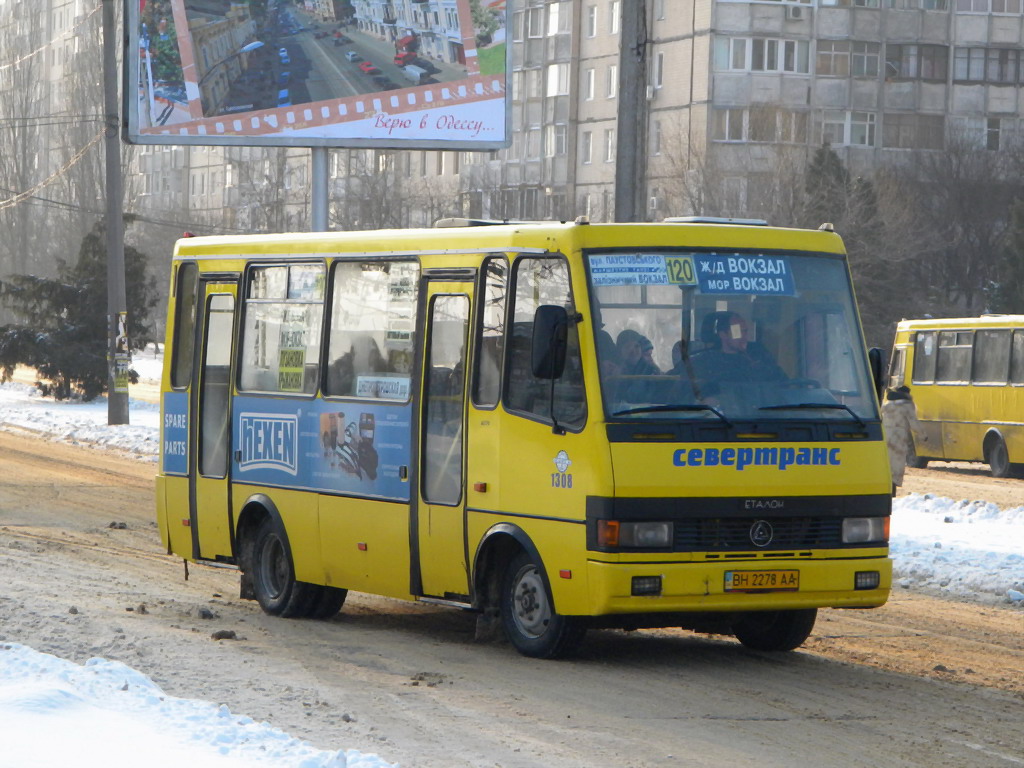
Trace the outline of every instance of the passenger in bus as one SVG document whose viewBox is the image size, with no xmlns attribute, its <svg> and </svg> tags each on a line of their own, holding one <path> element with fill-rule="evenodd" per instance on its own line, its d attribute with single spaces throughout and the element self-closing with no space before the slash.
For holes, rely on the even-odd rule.
<svg viewBox="0 0 1024 768">
<path fill-rule="evenodd" d="M 621 377 L 616 394 L 619 400 L 630 402 L 650 402 L 652 393 L 650 383 L 643 381 L 641 377 L 660 374 L 660 370 L 653 362 L 644 356 L 643 344 L 645 337 L 630 328 L 620 332 L 616 340 L 616 347 L 620 362 L 619 376 Z"/>
<path fill-rule="evenodd" d="M 702 328 L 702 339 L 709 347 L 693 357 L 694 374 L 704 393 L 710 395 L 715 393 L 718 384 L 725 382 L 734 383 L 740 382 L 781 381 L 787 379 L 786 375 L 763 346 L 749 340 L 749 322 L 737 312 L 726 311 L 713 313 L 706 318 Z"/>
</svg>

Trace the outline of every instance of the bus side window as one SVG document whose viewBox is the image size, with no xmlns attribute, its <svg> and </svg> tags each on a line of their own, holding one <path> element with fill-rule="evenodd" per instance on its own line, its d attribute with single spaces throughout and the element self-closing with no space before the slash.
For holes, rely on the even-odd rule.
<svg viewBox="0 0 1024 768">
<path fill-rule="evenodd" d="M 1013 384 L 1024 385 L 1024 329 L 1015 329 L 1013 332 L 1010 375 L 1010 382 Z"/>
<path fill-rule="evenodd" d="M 473 403 L 481 407 L 492 407 L 497 405 L 500 394 L 501 370 L 505 340 L 505 313 L 507 301 L 508 265 L 505 257 L 492 257 L 485 260 L 482 272 L 484 276 L 483 299 L 480 305 L 477 321 L 475 367 L 473 382 Z"/>
<path fill-rule="evenodd" d="M 914 357 L 912 379 L 913 384 L 929 384 L 935 382 L 936 360 L 937 353 L 936 334 L 932 331 L 920 331 L 915 334 L 914 347 Z"/>
<path fill-rule="evenodd" d="M 288 266 L 253 267 L 249 275 L 241 343 L 240 389 L 250 391 L 313 394 L 316 389 L 323 312 L 324 268 L 322 264 L 299 264 Z"/>
<path fill-rule="evenodd" d="M 344 261 L 335 264 L 332 279 L 333 288 L 324 391 L 326 395 L 405 401 L 409 398 L 413 353 L 419 267 L 416 261 L 402 261 L 367 263 Z"/>
<path fill-rule="evenodd" d="M 1008 380 L 1011 348 L 1011 331 L 1007 329 L 980 329 L 975 333 L 972 378 L 973 383 L 1006 384 Z"/>
<path fill-rule="evenodd" d="M 191 382 L 194 350 L 198 269 L 195 263 L 187 262 L 181 264 L 178 268 L 175 296 L 175 319 L 173 365 L 171 372 L 171 386 L 176 388 L 187 387 Z"/>
<path fill-rule="evenodd" d="M 511 411 L 520 411 L 550 422 L 552 381 L 534 377 L 531 364 L 533 320 L 537 307 L 543 305 L 562 305 L 572 316 L 575 312 L 570 286 L 568 266 L 563 259 L 550 257 L 522 257 L 515 263 L 513 320 L 505 376 L 505 405 Z M 562 376 L 554 382 L 555 416 L 561 425 L 569 427 L 582 427 L 587 411 L 584 389 L 578 332 L 575 324 L 570 324 L 568 331 L 566 365 Z"/>
</svg>

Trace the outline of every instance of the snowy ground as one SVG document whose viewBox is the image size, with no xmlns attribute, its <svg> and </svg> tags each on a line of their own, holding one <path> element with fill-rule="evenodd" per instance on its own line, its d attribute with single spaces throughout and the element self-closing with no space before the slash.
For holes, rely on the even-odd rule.
<svg viewBox="0 0 1024 768">
<path fill-rule="evenodd" d="M 205 702 L 171 698 L 141 673 L 115 662 L 95 658 L 82 666 L 17 645 L 0 643 L 0 717 L 4 739 L 0 768 L 85 765 L 82 756 L 103 755 L 103 766 L 144 764 L 157 767 L 187 763 L 194 768 L 253 765 L 294 766 L 298 768 L 386 768 L 389 764 L 377 757 L 352 751 L 322 752 L 271 727 Z M 954 500 L 929 494 L 913 494 L 894 500 L 891 533 L 895 588 L 937 591 L 956 598 L 986 603 L 1008 603 L 1024 610 L 1024 505 L 1004 510 L 984 500 Z M 106 400 L 89 403 L 58 403 L 39 396 L 30 384 L 0 384 L 0 429 L 27 429 L 58 440 L 120 450 L 155 462 L 158 450 L 159 410 L 154 403 L 130 400 L 130 426 L 107 426 Z M 133 363 L 146 384 L 159 377 L 160 357 L 142 354 Z"/>
</svg>

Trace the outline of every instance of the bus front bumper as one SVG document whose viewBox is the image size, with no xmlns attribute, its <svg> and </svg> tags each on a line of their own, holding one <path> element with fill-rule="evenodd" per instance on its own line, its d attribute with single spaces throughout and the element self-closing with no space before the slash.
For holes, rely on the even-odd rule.
<svg viewBox="0 0 1024 768">
<path fill-rule="evenodd" d="M 673 563 L 669 562 L 613 563 L 589 560 L 587 570 L 590 600 L 589 615 L 676 612 L 730 612 L 756 610 L 782 610 L 822 607 L 847 608 L 868 608 L 880 606 L 886 602 L 891 588 L 892 562 L 887 556 L 841 559 L 704 562 Z"/>
</svg>

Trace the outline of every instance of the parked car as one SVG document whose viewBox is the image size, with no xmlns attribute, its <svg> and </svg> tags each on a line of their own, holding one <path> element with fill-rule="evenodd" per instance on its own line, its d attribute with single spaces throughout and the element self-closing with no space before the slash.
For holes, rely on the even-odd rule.
<svg viewBox="0 0 1024 768">
<path fill-rule="evenodd" d="M 290 64 L 290 58 L 287 49 L 283 47 L 279 49 L 279 56 L 282 64 Z"/>
<path fill-rule="evenodd" d="M 418 55 L 414 52 L 406 51 L 398 53 L 394 56 L 394 63 L 398 66 L 404 66 L 415 63 Z"/>
<path fill-rule="evenodd" d="M 279 91 L 278 100 L 278 106 L 281 107 L 291 106 L 290 95 L 288 89 L 283 89 Z"/>
<path fill-rule="evenodd" d="M 328 36 L 328 33 L 324 32 L 318 32 L 314 34 L 315 39 L 322 39 Z"/>
<path fill-rule="evenodd" d="M 354 51 L 348 51 L 344 54 L 346 59 L 351 62 L 361 61 L 362 57 L 358 53 Z"/>
<path fill-rule="evenodd" d="M 286 70 L 280 73 L 278 79 L 278 83 L 280 87 L 284 87 L 288 84 L 290 77 L 290 72 Z"/>
<path fill-rule="evenodd" d="M 379 72 L 379 69 L 375 65 L 368 61 L 365 61 L 359 64 L 359 68 L 363 73 L 370 74 L 375 74 Z"/>
<path fill-rule="evenodd" d="M 424 68 L 414 65 L 406 65 L 402 70 L 403 76 L 412 83 L 416 85 L 421 85 L 428 81 L 429 77 L 429 73 Z"/>
<path fill-rule="evenodd" d="M 378 88 L 383 91 L 398 89 L 400 87 L 388 78 L 382 75 L 373 76 L 373 81 Z"/>
</svg>

